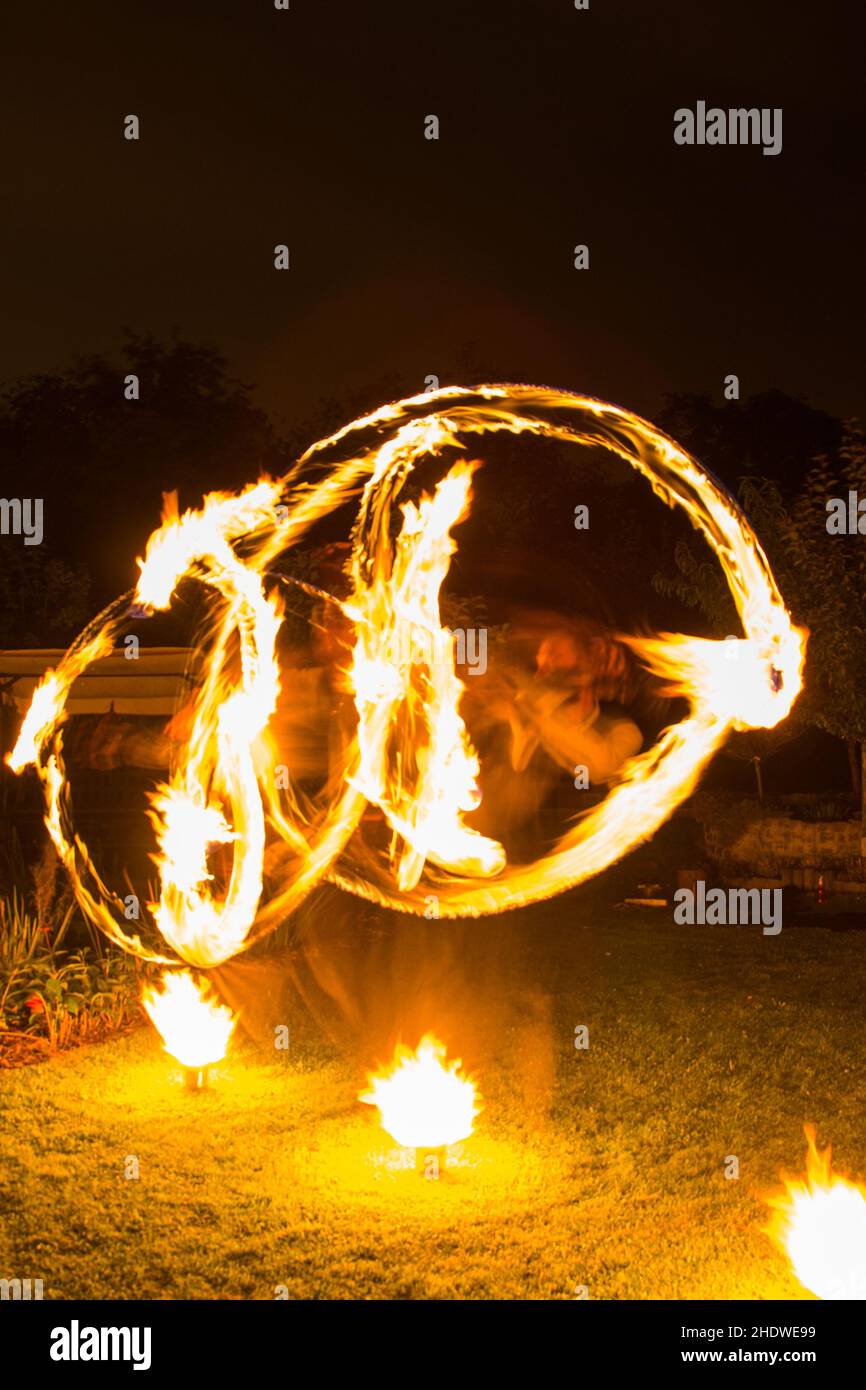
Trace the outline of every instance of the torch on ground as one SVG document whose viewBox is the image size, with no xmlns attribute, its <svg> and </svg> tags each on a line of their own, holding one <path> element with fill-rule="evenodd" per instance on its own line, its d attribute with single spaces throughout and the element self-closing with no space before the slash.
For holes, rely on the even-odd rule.
<svg viewBox="0 0 866 1390">
<path fill-rule="evenodd" d="M 224 1058 L 236 1020 L 231 1011 L 205 992 L 188 971 L 174 970 L 163 974 L 161 990 L 151 986 L 145 988 L 141 999 L 144 1008 L 162 1038 L 164 1049 L 181 1064 L 184 1088 L 195 1093 L 208 1089 L 212 1066 Z"/>
<path fill-rule="evenodd" d="M 392 1063 L 382 1071 L 369 1077 L 369 1089 L 360 1095 L 361 1101 L 378 1107 L 383 1129 L 401 1146 L 415 1151 L 415 1172 L 429 1180 L 437 1180 L 445 1173 L 448 1147 L 471 1136 L 478 1109 L 476 1089 L 472 1080 L 463 1074 L 460 1058 L 447 1062 L 445 1045 L 431 1035 L 425 1035 L 415 1051 L 398 1044 Z"/>
<path fill-rule="evenodd" d="M 784 1178 L 784 1190 L 768 1199 L 774 1216 L 765 1230 L 788 1256 L 795 1274 L 803 1286 L 823 1300 L 866 1300 L 866 1186 L 832 1171 L 830 1148 L 818 1151 L 814 1126 L 807 1125 L 805 1129 L 808 1146 L 805 1178 Z"/>
<path fill-rule="evenodd" d="M 209 1088 L 211 1067 L 185 1067 L 182 1070 L 184 1088 L 193 1091 L 201 1091 Z"/>
</svg>

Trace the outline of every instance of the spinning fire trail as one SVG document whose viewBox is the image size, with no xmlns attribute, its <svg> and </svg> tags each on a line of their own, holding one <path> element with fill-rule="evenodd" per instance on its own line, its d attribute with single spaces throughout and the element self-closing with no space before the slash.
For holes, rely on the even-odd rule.
<svg viewBox="0 0 866 1390">
<path fill-rule="evenodd" d="M 287 917 L 322 878 L 392 908 L 420 914 L 434 892 L 440 916 L 476 916 L 532 903 L 591 878 L 654 833 L 686 797 L 731 729 L 771 728 L 787 716 L 800 689 L 806 634 L 792 625 L 760 545 L 734 501 L 688 454 L 644 420 L 620 408 L 564 392 L 519 385 L 490 385 L 474 389 L 448 388 L 386 406 L 312 447 L 281 480 L 263 479 L 236 495 L 211 494 L 199 509 L 180 514 L 170 505 L 147 546 L 137 585 L 96 619 L 36 689 L 9 763 L 16 772 L 34 765 L 44 787 L 47 827 L 85 913 L 114 943 L 152 963 L 207 969 L 230 959 Z M 487 434 L 505 432 L 603 448 L 633 466 L 667 505 L 682 508 L 718 556 L 743 625 L 734 660 L 726 643 L 668 634 L 628 641 L 640 661 L 689 704 L 687 716 L 629 764 L 621 781 L 599 806 L 565 833 L 553 850 L 531 864 L 511 864 L 501 844 L 469 827 L 464 819 L 479 803 L 479 760 L 460 711 L 462 691 L 438 600 L 456 544 L 451 531 L 470 509 L 475 462 L 467 453 Z M 188 735 L 168 778 L 150 797 L 160 883 L 147 941 L 129 934 L 121 900 L 104 884 L 83 839 L 75 832 L 61 740 L 67 697 L 77 676 L 116 645 L 132 618 L 166 610 L 183 579 L 197 580 L 209 597 L 210 624 L 202 644 L 204 676 L 195 693 Z M 338 786 L 311 807 L 294 787 L 277 790 L 268 725 L 280 694 L 280 592 L 270 573 L 279 555 L 300 543 L 315 521 L 351 498 L 358 503 L 349 568 L 352 592 L 341 608 L 355 635 L 347 677 L 357 715 Z M 419 503 L 399 499 L 415 465 L 457 449 L 462 456 Z M 390 833 L 386 848 L 372 844 L 361 819 L 369 805 L 379 808 Z M 264 893 L 265 849 L 282 842 L 280 887 Z M 216 887 L 211 858 L 218 847 L 231 858 L 227 881 Z M 424 660 L 423 651 L 451 652 L 447 661 Z"/>
</svg>

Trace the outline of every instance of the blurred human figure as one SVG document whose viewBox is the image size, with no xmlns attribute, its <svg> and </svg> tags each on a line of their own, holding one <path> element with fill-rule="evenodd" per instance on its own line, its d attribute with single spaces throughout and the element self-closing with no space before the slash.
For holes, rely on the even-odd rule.
<svg viewBox="0 0 866 1390">
<path fill-rule="evenodd" d="M 621 778 L 629 760 L 638 753 L 644 740 L 640 729 L 623 708 L 636 696 L 637 676 L 634 661 L 625 645 L 600 623 L 586 618 L 567 620 L 553 614 L 523 615 L 511 628 L 506 655 L 499 651 L 485 680 L 470 683 L 465 701 L 468 720 L 481 752 L 481 807 L 468 818 L 473 828 L 504 841 L 510 858 L 534 857 L 545 837 L 545 807 L 566 772 L 571 780 L 584 769 L 588 793 L 600 793 Z"/>
<path fill-rule="evenodd" d="M 626 693 L 630 675 L 627 654 L 622 644 L 601 630 L 594 631 L 585 623 L 546 635 L 537 649 L 535 676 L 518 687 L 509 719 L 512 737 L 511 758 L 516 772 L 525 768 L 536 749 L 541 747 L 555 764 L 574 775 L 577 767 L 585 767 L 590 786 L 606 786 L 619 779 L 627 761 L 638 753 L 644 739 L 638 727 L 613 700 Z"/>
</svg>

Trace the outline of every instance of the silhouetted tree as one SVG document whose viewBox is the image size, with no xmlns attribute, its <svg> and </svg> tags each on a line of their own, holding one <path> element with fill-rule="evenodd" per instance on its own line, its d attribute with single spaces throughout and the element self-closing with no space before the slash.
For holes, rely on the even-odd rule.
<svg viewBox="0 0 866 1390">
<path fill-rule="evenodd" d="M 19 538 L 4 537 L 0 542 L 0 649 L 66 647 L 93 615 L 89 600 L 90 578 L 85 565 L 71 565 L 60 559 L 41 554 L 39 547 L 25 547 Z"/>
<path fill-rule="evenodd" d="M 815 457 L 835 454 L 841 440 L 841 421 L 783 392 L 774 389 L 734 402 L 715 403 L 708 395 L 682 393 L 669 396 L 657 423 L 734 492 L 745 476 L 760 476 L 778 482 L 784 491 L 797 490 Z"/>
<path fill-rule="evenodd" d="M 68 563 L 86 563 L 94 578 L 94 602 L 101 606 L 135 582 L 135 561 L 161 516 L 161 492 L 177 488 L 181 507 L 197 504 L 206 491 L 237 488 L 262 473 L 281 474 L 292 458 L 287 445 L 277 434 L 265 413 L 252 403 L 250 386 L 231 380 L 225 360 L 216 350 L 177 339 L 165 344 L 148 335 L 128 334 L 117 362 L 97 355 L 80 361 L 64 374 L 29 376 L 0 393 L 0 470 L 7 495 L 44 498 L 45 542 L 41 557 L 60 556 Z M 131 374 L 139 379 L 140 399 L 125 399 L 124 381 Z"/>
</svg>

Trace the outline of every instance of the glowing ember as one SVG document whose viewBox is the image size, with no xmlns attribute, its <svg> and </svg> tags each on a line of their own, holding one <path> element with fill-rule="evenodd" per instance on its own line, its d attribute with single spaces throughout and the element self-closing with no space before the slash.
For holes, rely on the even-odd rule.
<svg viewBox="0 0 866 1390">
<path fill-rule="evenodd" d="M 460 1059 L 445 1063 L 446 1047 L 431 1035 L 426 1035 L 414 1053 L 403 1045 L 397 1047 L 391 1067 L 382 1074 L 369 1076 L 370 1089 L 359 1097 L 364 1103 L 376 1105 L 380 1112 L 382 1127 L 400 1145 L 410 1148 L 439 1149 L 467 1138 L 471 1134 L 477 1110 L 475 1085 L 461 1073 Z"/>
<path fill-rule="evenodd" d="M 164 974 L 161 992 L 154 987 L 145 987 L 142 1000 L 143 1006 L 163 1039 L 165 1050 L 186 1068 L 198 1071 L 224 1058 L 236 1020 L 231 1011 L 214 999 L 205 997 L 190 972 L 174 971 Z"/>
<path fill-rule="evenodd" d="M 795 1275 L 805 1287 L 823 1300 L 866 1300 L 866 1187 L 831 1172 L 831 1147 L 820 1153 L 816 1148 L 814 1127 L 807 1126 L 807 1168 L 805 1181 L 784 1178 L 785 1192 L 768 1200 L 776 1212 L 766 1231 L 789 1256 Z"/>
</svg>

